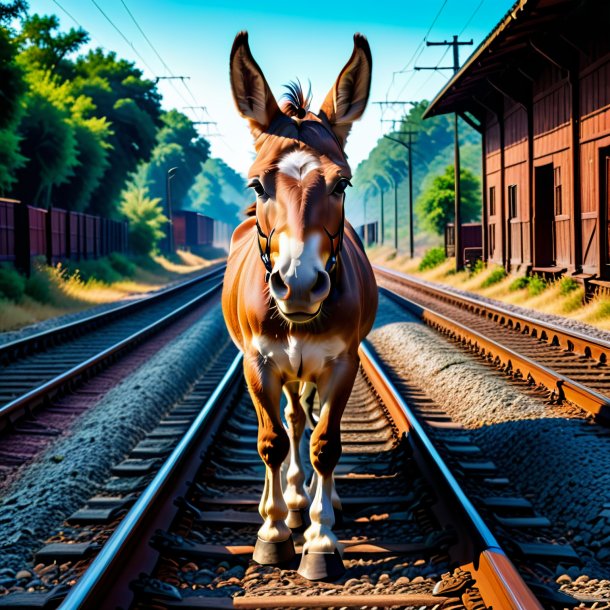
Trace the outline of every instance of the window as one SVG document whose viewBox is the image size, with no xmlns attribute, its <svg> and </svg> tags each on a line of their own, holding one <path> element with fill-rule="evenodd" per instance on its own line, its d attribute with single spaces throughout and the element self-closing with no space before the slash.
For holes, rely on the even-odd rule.
<svg viewBox="0 0 610 610">
<path fill-rule="evenodd" d="M 554 199 L 555 215 L 563 215 L 562 189 L 561 172 L 561 167 L 554 167 Z"/>
<path fill-rule="evenodd" d="M 489 206 L 489 215 L 492 216 L 496 214 L 496 200 L 495 195 L 496 191 L 495 186 L 493 186 L 489 188 L 489 196 L 488 200 Z"/>
<path fill-rule="evenodd" d="M 509 220 L 517 217 L 518 202 L 517 199 L 517 185 L 508 185 L 508 204 Z"/>
</svg>

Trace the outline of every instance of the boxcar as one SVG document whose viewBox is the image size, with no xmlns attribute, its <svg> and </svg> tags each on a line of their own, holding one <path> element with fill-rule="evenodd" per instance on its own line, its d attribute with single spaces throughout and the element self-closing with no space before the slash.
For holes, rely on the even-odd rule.
<svg viewBox="0 0 610 610">
<path fill-rule="evenodd" d="M 14 262 L 16 258 L 15 249 L 15 206 L 18 202 L 15 200 L 0 198 L 0 261 L 9 261 Z"/>
<path fill-rule="evenodd" d="M 67 237 L 68 219 L 68 215 L 67 211 L 59 208 L 52 208 L 49 212 L 47 219 L 49 226 L 47 226 L 49 242 L 49 251 L 47 257 L 51 264 L 55 264 L 61 260 L 67 259 L 68 254 L 68 241 Z"/>
<path fill-rule="evenodd" d="M 463 223 L 461 226 L 461 234 L 463 254 L 465 262 L 471 263 L 482 257 L 482 225 L 479 223 Z M 453 223 L 448 223 L 445 228 L 445 255 L 449 257 L 455 256 L 455 231 Z"/>
</svg>

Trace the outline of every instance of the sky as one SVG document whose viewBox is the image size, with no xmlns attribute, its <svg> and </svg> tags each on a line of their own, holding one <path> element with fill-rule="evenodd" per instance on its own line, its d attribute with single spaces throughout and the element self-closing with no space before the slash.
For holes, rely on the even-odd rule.
<svg viewBox="0 0 610 610">
<path fill-rule="evenodd" d="M 367 35 L 373 55 L 373 77 L 369 105 L 363 119 L 354 125 L 345 149 L 353 170 L 369 153 L 378 139 L 392 128 L 391 120 L 399 118 L 409 106 L 381 106 L 373 102 L 386 101 L 432 99 L 452 75 L 450 70 L 414 71 L 415 66 L 451 66 L 452 50 L 442 46 L 426 46 L 425 41 L 451 40 L 453 35 L 475 44 L 459 48 L 462 64 L 512 6 L 514 0 L 353 0 L 349 3 L 319 1 L 246 2 L 241 0 L 30 0 L 30 13 L 58 14 L 63 30 L 80 25 L 91 35 L 90 46 L 113 50 L 121 57 L 134 61 L 147 78 L 172 75 L 190 77 L 186 80 L 159 80 L 164 109 L 178 108 L 197 121 L 215 121 L 217 125 L 198 125 L 199 133 L 209 136 L 213 154 L 245 176 L 254 158 L 252 140 L 245 121 L 238 115 L 231 95 L 228 73 L 229 54 L 234 37 L 241 30 L 247 30 L 253 55 L 261 67 L 276 98 L 281 96 L 285 84 L 297 78 L 306 85 L 311 82 L 313 97 L 312 109 L 315 113 L 352 52 L 354 32 Z M 204 106 L 206 110 L 185 108 L 189 106 Z"/>
</svg>

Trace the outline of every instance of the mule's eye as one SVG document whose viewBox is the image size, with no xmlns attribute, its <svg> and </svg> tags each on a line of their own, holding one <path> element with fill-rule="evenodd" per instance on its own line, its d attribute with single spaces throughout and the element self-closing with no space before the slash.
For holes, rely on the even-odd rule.
<svg viewBox="0 0 610 610">
<path fill-rule="evenodd" d="M 258 197 L 267 197 L 267 195 L 261 183 L 258 179 L 253 179 L 253 180 L 249 182 L 247 186 L 250 188 L 254 189 Z"/>
<path fill-rule="evenodd" d="M 343 195 L 345 191 L 348 186 L 352 186 L 349 180 L 345 178 L 342 178 L 335 186 L 332 192 L 333 195 L 337 195 L 338 196 Z"/>
</svg>

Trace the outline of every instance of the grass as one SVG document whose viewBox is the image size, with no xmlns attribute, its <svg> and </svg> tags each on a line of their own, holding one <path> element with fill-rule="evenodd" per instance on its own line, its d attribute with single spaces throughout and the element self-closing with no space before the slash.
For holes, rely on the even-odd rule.
<svg viewBox="0 0 610 610">
<path fill-rule="evenodd" d="M 455 259 L 447 259 L 434 266 L 419 270 L 423 257 L 412 259 L 387 247 L 383 248 L 377 247 L 367 251 L 373 263 L 391 268 L 429 280 L 472 292 L 504 302 L 521 306 L 543 312 L 569 317 L 610 331 L 610 295 L 600 295 L 584 303 L 584 288 L 572 278 L 564 277 L 555 281 L 548 281 L 540 276 L 518 276 L 514 274 L 508 275 L 501 266 L 475 264 L 472 268 L 455 273 Z"/>
<path fill-rule="evenodd" d="M 207 267 L 213 262 L 185 252 L 179 252 L 170 260 L 164 257 L 142 258 L 131 259 L 119 254 L 96 260 L 75 262 L 48 267 L 39 261 L 35 263 L 32 275 L 27 279 L 16 272 L 12 267 L 0 266 L 0 332 L 12 330 L 59 315 L 81 311 L 94 306 L 114 302 L 153 291 Z"/>
</svg>

